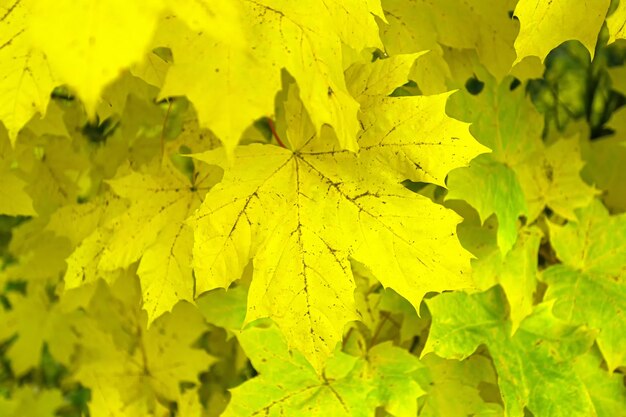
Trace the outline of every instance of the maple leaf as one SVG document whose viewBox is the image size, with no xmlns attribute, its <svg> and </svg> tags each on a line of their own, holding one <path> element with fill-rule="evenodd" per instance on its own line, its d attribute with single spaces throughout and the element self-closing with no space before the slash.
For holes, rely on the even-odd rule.
<svg viewBox="0 0 626 417">
<path fill-rule="evenodd" d="M 532 313 L 537 282 L 537 259 L 539 246 L 543 234 L 537 227 L 527 227 L 520 229 L 518 239 L 509 252 L 503 255 L 497 244 L 496 229 L 493 221 L 487 221 L 482 227 L 480 221 L 475 214 L 461 213 L 465 220 L 459 227 L 458 231 L 460 240 L 464 247 L 474 254 L 477 258 L 472 261 L 472 275 L 478 288 L 485 290 L 499 283 L 506 295 L 510 309 L 511 331 L 515 332 L 524 318 Z"/>
<path fill-rule="evenodd" d="M 626 388 L 623 383 L 623 377 L 618 373 L 608 373 L 603 367 L 603 357 L 595 345 L 589 352 L 577 358 L 574 365 L 578 376 L 583 380 L 596 410 L 598 417 L 626 416 L 626 411 L 623 406 L 626 402 Z"/>
<path fill-rule="evenodd" d="M 219 289 L 205 293 L 196 298 L 195 302 L 198 308 L 208 322 L 215 325 L 231 331 L 236 331 L 241 329 L 245 320 L 246 310 L 246 301 L 248 293 L 248 289 L 244 286 L 238 286 L 227 290 Z"/>
<path fill-rule="evenodd" d="M 562 138 L 542 150 L 542 155 L 538 155 L 533 164 L 524 164 L 516 170 L 526 197 L 529 219 L 536 219 L 544 208 L 548 207 L 556 213 L 567 219 L 575 219 L 574 209 L 589 205 L 598 192 L 596 189 L 583 181 L 580 174 L 584 164 L 581 157 L 578 134 L 570 138 Z"/>
<path fill-rule="evenodd" d="M 14 144 L 18 131 L 37 113 L 44 115 L 50 98 L 50 93 L 56 83 L 46 61 L 44 54 L 31 46 L 30 39 L 32 28 L 27 24 L 30 14 L 31 1 L 23 0 L 1 0 L 0 5 L 0 68 L 0 94 L 3 98 L 0 102 L 0 119 L 8 130 L 10 140 Z"/>
<path fill-rule="evenodd" d="M 610 371 L 626 363 L 626 355 L 622 347 L 626 342 L 626 320 L 623 313 L 626 309 L 626 277 L 623 260 L 626 255 L 626 246 L 623 241 L 626 231 L 626 215 L 611 216 L 600 202 L 594 201 L 591 205 L 577 212 L 578 221 L 560 227 L 549 222 L 551 242 L 562 264 L 549 267 L 542 275 L 542 280 L 548 284 L 545 300 L 555 300 L 555 314 L 574 323 L 583 323 L 600 330 L 597 343 Z M 601 305 L 601 309 L 594 308 Z"/>
<path fill-rule="evenodd" d="M 103 89 L 118 77 L 120 72 L 141 61 L 146 53 L 163 11 L 168 10 L 175 13 L 192 26 L 219 38 L 230 36 L 231 43 L 236 41 L 238 32 L 238 16 L 229 2 L 210 3 L 203 1 L 184 1 L 156 0 L 145 2 L 128 2 L 120 0 L 95 0 L 84 2 L 77 6 L 70 0 L 57 1 L 40 0 L 31 2 L 24 26 L 28 28 L 31 44 L 45 53 L 46 60 L 42 60 L 42 65 L 50 65 L 61 81 L 76 89 L 90 117 L 94 116 Z M 51 86 L 41 92 L 46 95 L 52 90 Z"/>
<path fill-rule="evenodd" d="M 520 61 L 527 56 L 537 56 L 543 61 L 550 51 L 566 41 L 574 39 L 580 41 L 589 51 L 593 58 L 597 38 L 604 21 L 611 0 L 563 0 L 559 1 L 545 0 L 520 0 L 516 5 L 514 14 L 520 20 L 520 30 L 515 43 L 515 48 L 517 55 L 516 63 Z M 558 31 L 554 26 L 558 24 Z"/>
<path fill-rule="evenodd" d="M 79 323 L 80 312 L 65 313 L 59 303 L 52 303 L 42 286 L 29 286 L 27 297 L 13 293 L 9 298 L 12 308 L 0 314 L 0 321 L 3 325 L 0 331 L 0 340 L 6 340 L 13 335 L 17 335 L 17 340 L 7 349 L 7 355 L 11 360 L 12 368 L 16 375 L 23 375 L 34 367 L 39 365 L 44 344 L 46 344 L 55 360 L 65 365 L 70 365 L 77 339 L 74 332 Z"/>
<path fill-rule="evenodd" d="M 53 285 L 57 283 L 59 275 L 65 268 L 63 260 L 71 250 L 71 246 L 64 239 L 55 236 L 50 232 L 43 232 L 42 227 L 45 223 L 45 219 L 41 217 L 36 217 L 20 224 L 12 230 L 12 237 L 9 252 L 20 261 L 11 263 L 3 270 L 10 281 L 25 281 L 37 286 L 46 283 Z"/>
<path fill-rule="evenodd" d="M 406 298 L 417 308 L 425 292 L 471 286 L 467 271 L 469 258 L 456 239 L 455 232 L 458 216 L 405 188 L 399 183 L 406 179 L 443 183 L 447 170 L 464 164 L 483 149 L 469 135 L 466 125 L 443 115 L 448 95 L 398 98 L 363 95 L 358 155 L 339 148 L 330 136 L 317 136 L 292 83 L 285 106 L 286 133 L 293 150 L 263 145 L 242 146 L 236 149 L 233 168 L 225 168 L 224 179 L 211 190 L 195 216 L 194 264 L 198 292 L 227 286 L 238 277 L 250 258 L 254 258 L 254 278 L 250 287 L 247 322 L 269 315 L 285 333 L 290 346 L 299 348 L 318 370 L 339 339 L 345 322 L 356 319 L 353 294 L 354 284 L 348 261 L 349 256 L 367 266 L 380 281 Z M 211 164 L 224 164 L 223 151 L 217 150 L 195 156 Z M 377 77 L 371 77 L 372 92 Z"/>
<path fill-rule="evenodd" d="M 417 398 L 423 396 L 425 392 L 416 381 L 416 372 L 424 367 L 410 352 L 393 345 L 390 341 L 373 346 L 367 354 L 368 367 L 361 377 L 369 377 L 374 388 L 368 397 L 375 402 L 377 406 L 384 406 L 385 410 L 393 416 L 402 417 L 412 417 L 417 415 Z"/>
<path fill-rule="evenodd" d="M 16 216 L 20 215 L 31 216 L 36 215 L 33 205 L 32 199 L 25 189 L 28 183 L 20 177 L 20 171 L 12 167 L 14 160 L 13 154 L 9 140 L 5 130 L 0 127 L 0 177 L 2 180 L 0 183 L 0 215 Z"/>
<path fill-rule="evenodd" d="M 382 5 L 389 24 L 381 23 L 381 35 L 386 51 L 390 54 L 398 54 L 433 50 L 439 58 L 444 56 L 442 46 L 460 49 L 472 49 L 476 51 L 482 64 L 498 78 L 505 76 L 509 71 L 515 58 L 515 53 L 512 46 L 517 31 L 516 22 L 509 18 L 508 13 L 514 6 L 515 2 L 510 0 L 494 2 L 487 0 L 472 1 L 471 3 L 459 0 L 449 0 L 434 2 L 423 0 L 385 0 Z M 432 56 L 432 64 L 442 63 Z M 424 88 L 430 88 L 428 84 L 424 83 Z M 442 64 L 447 65 L 445 59 Z"/>
<path fill-rule="evenodd" d="M 602 190 L 602 200 L 608 208 L 619 212 L 626 211 L 626 193 L 623 192 L 623 186 L 626 181 L 626 171 L 621 169 L 626 163 L 626 148 L 623 134 L 624 130 L 618 128 L 615 135 L 611 137 L 602 138 L 602 140 L 583 142 L 582 154 L 586 164 L 581 174 L 588 182 L 593 184 L 598 188 Z M 626 115 L 624 111 L 617 112 L 611 120 L 617 122 L 624 119 Z"/>
<path fill-rule="evenodd" d="M 325 367 L 323 375 L 319 375 L 299 352 L 290 352 L 281 332 L 274 326 L 263 327 L 258 326 L 245 329 L 237 337 L 253 365 L 260 375 L 232 390 L 232 399 L 223 417 L 239 417 L 259 415 L 295 415 L 305 410 L 312 416 L 370 416 L 373 409 L 380 405 L 398 417 L 416 416 L 417 408 L 416 397 L 423 392 L 411 374 L 420 367 L 418 359 L 390 343 L 379 344 L 370 350 L 367 361 L 337 351 Z"/>
<path fill-rule="evenodd" d="M 11 398 L 7 399 L 0 397 L 0 415 L 7 417 L 21 417 L 25 416 L 32 417 L 51 417 L 56 415 L 56 411 L 64 405 L 64 399 L 61 391 L 57 389 L 41 389 L 25 385 L 17 388 L 12 393 Z"/>
<path fill-rule="evenodd" d="M 240 10 L 247 47 L 243 48 L 235 43 L 213 39 L 204 32 L 189 30 L 177 19 L 169 18 L 157 35 L 155 46 L 168 46 L 173 50 L 174 62 L 168 73 L 160 96 L 186 95 L 196 106 L 201 124 L 212 129 L 223 142 L 229 151 L 237 144 L 244 129 L 256 119 L 272 113 L 274 96 L 281 86 L 281 68 L 285 69 L 299 82 L 303 101 L 317 130 L 324 124 L 329 124 L 336 130 L 341 146 L 346 149 L 356 150 L 355 138 L 358 128 L 357 116 L 358 104 L 348 93 L 343 76 L 342 51 L 345 45 L 359 52 L 366 47 L 381 47 L 376 24 L 369 10 L 378 10 L 377 1 L 354 0 L 346 1 L 320 1 L 294 2 L 283 0 L 267 1 L 243 1 L 236 3 Z"/>
<path fill-rule="evenodd" d="M 473 122 L 470 130 L 480 143 L 492 149 L 492 153 L 475 158 L 467 168 L 461 168 L 451 172 L 448 181 L 449 192 L 445 200 L 465 200 L 477 210 L 483 222 L 494 213 L 498 220 L 497 242 L 503 254 L 512 248 L 518 236 L 518 217 L 525 215 L 527 223 L 533 222 L 546 206 L 565 218 L 574 219 L 574 208 L 586 206 L 598 192 L 584 182 L 579 173 L 583 165 L 577 138 L 560 139 L 547 147 L 541 139 L 542 117 L 534 108 L 521 89 L 510 91 L 510 80 L 504 79 L 497 88 L 492 81 L 491 88 L 485 89 L 478 97 L 465 92 L 453 96 L 450 103 L 450 111 L 458 119 Z M 492 78 L 486 73 L 482 73 L 484 79 Z"/>
<path fill-rule="evenodd" d="M 201 349 L 191 348 L 193 344 L 206 329 L 206 324 L 197 310 L 188 303 L 182 302 L 176 305 L 172 311 L 161 316 L 146 330 L 147 320 L 142 308 L 138 280 L 125 277 L 116 281 L 110 289 L 104 285 L 98 286 L 88 306 L 89 320 L 78 330 L 81 336 L 81 348 L 79 353 L 80 367 L 72 378 L 92 388 L 91 412 L 95 417 L 115 415 L 131 416 L 162 415 L 155 411 L 167 409 L 157 401 L 176 401 L 180 395 L 179 381 L 196 382 L 199 373 L 207 369 L 214 359 Z"/>
<path fill-rule="evenodd" d="M 422 386 L 427 387 L 426 394 L 423 398 L 423 403 L 420 408 L 419 417 L 442 417 L 466 415 L 492 415 L 486 411 L 490 411 L 497 416 L 502 415 L 502 409 L 500 405 L 487 401 L 481 397 L 481 387 L 496 385 L 497 381 L 495 372 L 489 358 L 481 355 L 473 355 L 462 361 L 454 360 L 445 360 L 433 354 L 427 354 L 420 361 L 424 366 L 421 371 L 418 380 Z"/>
<path fill-rule="evenodd" d="M 588 350 L 593 342 L 594 334 L 582 328 L 569 325 L 553 316 L 551 302 L 536 306 L 534 313 L 523 321 L 515 335 L 511 338 L 510 323 L 507 319 L 506 302 L 501 290 L 497 286 L 486 292 L 471 295 L 460 292 L 442 294 L 426 302 L 433 317 L 430 334 L 422 355 L 433 352 L 442 357 L 452 359 L 464 359 L 474 352 L 480 344 L 485 344 L 491 355 L 498 377 L 498 382 L 505 407 L 505 417 L 523 417 L 525 407 L 535 415 L 551 414 L 557 416 L 586 416 L 595 415 L 594 407 L 582 381 L 577 377 L 571 363 L 572 359 Z"/>
<path fill-rule="evenodd" d="M 215 167 L 200 167 L 192 181 L 166 160 L 162 169 L 155 174 L 134 172 L 108 182 L 117 196 L 130 201 L 130 205 L 122 214 L 113 204 L 120 198 L 108 196 L 102 211 L 97 204 L 78 208 L 73 212 L 67 212 L 66 215 L 79 217 L 91 225 L 91 232 L 81 243 L 68 260 L 69 267 L 65 279 L 68 289 L 101 277 L 108 271 L 112 272 L 120 268 L 125 268 L 140 259 L 138 271 L 144 297 L 144 304 L 150 322 L 182 299 L 191 301 L 194 297 L 194 283 L 190 266 L 193 242 L 193 232 L 184 222 L 197 208 L 207 190 L 219 177 L 221 171 Z M 120 213 L 116 217 L 110 213 Z"/>
<path fill-rule="evenodd" d="M 89 1 L 76 4 L 70 0 L 64 1 L 39 0 L 34 2 L 29 13 L 27 23 L 33 43 L 36 47 L 45 52 L 47 60 L 62 82 L 74 87 L 84 103 L 89 115 L 93 116 L 103 88 L 117 77 L 121 70 L 142 59 L 156 26 L 158 16 L 162 9 L 162 2 L 154 1 L 139 3 L 114 0 L 110 1 Z M 44 94 L 49 94 L 50 88 Z M 127 35 L 133 33 L 132 38 Z"/>
<path fill-rule="evenodd" d="M 626 3 L 620 1 L 617 6 L 617 7 L 610 16 L 607 17 L 606 21 L 609 32 L 609 43 L 613 42 L 619 39 L 626 39 Z"/>
</svg>

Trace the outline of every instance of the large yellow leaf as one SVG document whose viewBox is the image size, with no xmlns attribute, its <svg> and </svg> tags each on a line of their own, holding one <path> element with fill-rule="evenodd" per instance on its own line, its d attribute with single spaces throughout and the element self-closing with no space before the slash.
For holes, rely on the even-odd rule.
<svg viewBox="0 0 626 417">
<path fill-rule="evenodd" d="M 194 263 L 198 291 L 227 286 L 240 275 L 250 258 L 254 258 L 254 276 L 249 292 L 247 321 L 269 316 L 280 326 L 291 346 L 299 349 L 319 370 L 340 338 L 344 324 L 356 318 L 353 292 L 355 288 L 348 258 L 352 257 L 369 268 L 384 285 L 393 288 L 418 307 L 425 292 L 470 287 L 468 274 L 469 256 L 458 243 L 454 230 L 460 218 L 454 213 L 403 187 L 400 182 L 406 178 L 443 183 L 446 171 L 464 164 L 484 149 L 471 138 L 466 124 L 446 117 L 444 111 L 447 96 L 391 98 L 384 96 L 358 98 L 364 103 L 358 156 L 340 148 L 324 129 L 319 137 L 303 109 L 293 84 L 284 107 L 289 143 L 297 145 L 293 150 L 259 144 L 236 148 L 233 168 L 226 169 L 223 180 L 210 191 L 195 217 Z M 220 150 L 215 150 L 196 156 L 209 163 L 224 163 Z"/>
<path fill-rule="evenodd" d="M 162 0 L 132 1 L 120 0 L 89 0 L 77 2 L 72 0 L 36 0 L 30 11 L 27 24 L 34 44 L 44 52 L 51 66 L 58 75 L 61 81 L 75 88 L 83 101 L 89 114 L 93 115 L 103 88 L 117 77 L 120 71 L 141 60 L 146 52 L 157 23 L 157 18 L 163 7 Z"/>
<path fill-rule="evenodd" d="M 621 0 L 616 9 L 607 19 L 607 24 L 609 31 L 609 42 L 613 42 L 618 39 L 626 39 L 626 1 Z"/>
<path fill-rule="evenodd" d="M 515 15 L 520 19 L 520 30 L 515 43 L 515 48 L 517 55 L 516 63 L 520 61 L 527 56 L 537 56 L 543 61 L 551 50 L 567 40 L 579 40 L 590 52 L 593 58 L 597 37 L 606 15 L 611 0 L 520 0 L 515 9 Z"/>
<path fill-rule="evenodd" d="M 14 142 L 20 129 L 37 113 L 44 115 L 55 83 L 49 67 L 43 54 L 31 47 L 29 36 L 32 28 L 27 24 L 29 9 L 32 1 L 24 0 L 0 0 L 0 98 L 0 120 L 8 130 L 10 139 Z"/>
</svg>

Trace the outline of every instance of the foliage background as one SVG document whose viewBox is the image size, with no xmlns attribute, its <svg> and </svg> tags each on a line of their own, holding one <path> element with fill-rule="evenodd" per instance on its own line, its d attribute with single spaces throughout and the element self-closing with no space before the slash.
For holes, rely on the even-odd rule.
<svg viewBox="0 0 626 417">
<path fill-rule="evenodd" d="M 334 416 L 626 416 L 626 216 L 626 127 L 625 4 L 614 1 L 423 1 L 303 2 L 302 9 L 283 2 L 94 2 L 0 1 L 0 303 L 0 417 L 329 415 Z M 283 298 L 300 294 L 286 283 L 272 302 L 259 303 L 260 265 L 271 264 L 277 252 L 253 256 L 241 247 L 264 246 L 239 229 L 222 269 L 205 260 L 211 252 L 211 228 L 218 224 L 220 199 L 236 198 L 247 180 L 258 178 L 285 147 L 306 153 L 309 136 L 338 154 L 361 146 L 359 161 L 337 174 L 344 183 L 380 187 L 351 195 L 406 195 L 394 188 L 400 180 L 412 203 L 399 215 L 416 240 L 452 230 L 452 244 L 435 247 L 431 268 L 446 266 L 409 283 L 357 260 L 357 249 L 331 251 L 344 272 L 329 267 L 323 272 L 355 309 L 347 314 L 321 302 L 337 331 L 317 322 L 313 346 L 301 334 L 314 331 L 288 314 Z M 441 137 L 457 131 L 462 145 L 440 154 L 432 148 L 418 146 L 409 169 L 390 154 L 366 155 L 363 143 L 380 127 L 407 135 Z M 290 209 L 279 203 L 286 194 L 278 181 L 275 202 L 260 210 L 259 230 L 275 212 L 288 224 Z M 421 210 L 429 206 L 454 210 L 463 222 L 451 226 Z M 449 265 L 471 261 L 471 284 L 443 273 Z M 328 298 L 322 284 L 312 294 Z"/>
</svg>

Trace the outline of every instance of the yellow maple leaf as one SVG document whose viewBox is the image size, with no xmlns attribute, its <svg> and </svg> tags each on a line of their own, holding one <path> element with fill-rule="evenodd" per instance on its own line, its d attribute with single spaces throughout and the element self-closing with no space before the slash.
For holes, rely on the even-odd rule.
<svg viewBox="0 0 626 417">
<path fill-rule="evenodd" d="M 121 70 L 142 59 L 148 47 L 157 23 L 157 18 L 163 7 L 161 0 L 140 1 L 110 0 L 92 0 L 77 3 L 71 0 L 39 0 L 34 2 L 29 14 L 27 23 L 33 44 L 44 52 L 49 63 L 62 81 L 75 88 L 83 101 L 89 114 L 93 116 L 103 88 L 117 77 Z"/>
<path fill-rule="evenodd" d="M 620 1 L 616 9 L 607 19 L 607 26 L 609 30 L 609 43 L 616 41 L 618 39 L 626 39 L 626 1 Z"/>
<path fill-rule="evenodd" d="M 520 61 L 527 56 L 537 56 L 543 61 L 549 52 L 565 41 L 574 39 L 580 41 L 590 52 L 593 58 L 597 37 L 606 15 L 610 0 L 520 0 L 515 9 L 515 15 L 520 21 L 520 30 L 515 43 L 515 48 L 517 55 L 516 63 Z"/>
<path fill-rule="evenodd" d="M 16 334 L 18 339 L 7 349 L 7 355 L 11 360 L 13 372 L 17 375 L 22 375 L 40 364 L 42 347 L 46 344 L 55 360 L 65 365 L 70 365 L 71 357 L 77 342 L 77 337 L 74 331 L 77 325 L 77 320 L 80 315 L 78 312 L 64 313 L 58 303 L 52 303 L 43 286 L 30 285 L 26 296 L 14 293 L 9 297 L 12 307 L 9 311 L 0 313 L 0 321 L 2 325 L 0 332 L 0 340 L 5 340 Z"/>
<path fill-rule="evenodd" d="M 455 229 L 460 219 L 456 214 L 403 187 L 400 182 L 405 179 L 442 183 L 448 170 L 464 164 L 484 150 L 469 134 L 467 125 L 444 116 L 447 94 L 427 97 L 358 96 L 363 105 L 358 155 L 340 148 L 326 129 L 318 136 L 298 97 L 297 88 L 292 83 L 285 106 L 286 133 L 292 149 L 262 145 L 243 146 L 236 149 L 233 167 L 225 170 L 224 179 L 210 191 L 195 217 L 194 265 L 198 292 L 226 286 L 239 277 L 250 257 L 254 258 L 254 277 L 250 288 L 246 321 L 269 316 L 281 327 L 291 346 L 299 349 L 318 370 L 340 337 L 344 324 L 357 318 L 353 294 L 355 287 L 349 263 L 350 256 L 368 267 L 383 284 L 393 288 L 417 307 L 426 292 L 471 286 L 468 273 L 469 257 L 456 240 Z M 213 150 L 196 157 L 209 163 L 224 163 L 222 150 Z M 382 63 L 374 65 L 355 81 L 375 74 Z M 372 90 L 376 90 L 376 76 L 372 76 Z"/>
<path fill-rule="evenodd" d="M 10 139 L 14 143 L 20 129 L 37 113 L 44 115 L 50 98 L 50 93 L 55 85 L 55 81 L 43 53 L 32 48 L 29 37 L 32 29 L 27 23 L 29 11 L 32 1 L 10 0 L 1 0 L 0 5 L 0 97 L 0 119 L 8 130 Z"/>
</svg>

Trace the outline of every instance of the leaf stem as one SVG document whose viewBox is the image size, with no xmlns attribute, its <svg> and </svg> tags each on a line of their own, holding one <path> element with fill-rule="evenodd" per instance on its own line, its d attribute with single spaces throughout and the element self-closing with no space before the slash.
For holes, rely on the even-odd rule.
<svg viewBox="0 0 626 417">
<path fill-rule="evenodd" d="M 161 137 L 160 135 L 161 155 L 161 160 L 164 156 L 164 142 L 165 130 L 167 126 L 167 121 L 169 117 L 173 102 L 173 99 L 168 99 L 169 103 L 163 123 L 162 128 Z"/>
<path fill-rule="evenodd" d="M 267 119 L 268 123 L 268 124 L 273 135 L 277 142 L 282 148 L 286 148 L 286 147 L 278 135 L 276 130 L 275 127 L 274 123 L 272 119 L 268 117 Z"/>
</svg>

